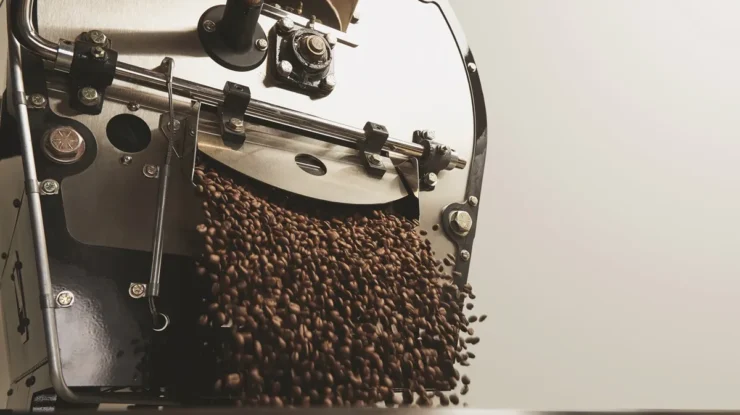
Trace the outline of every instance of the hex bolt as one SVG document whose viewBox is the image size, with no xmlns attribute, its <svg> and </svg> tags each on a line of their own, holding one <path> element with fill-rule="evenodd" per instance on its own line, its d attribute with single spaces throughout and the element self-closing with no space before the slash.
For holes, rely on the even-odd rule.
<svg viewBox="0 0 740 415">
<path fill-rule="evenodd" d="M 325 91 L 332 91 L 335 89 L 336 85 L 336 78 L 332 75 L 328 75 L 326 78 L 322 79 L 321 83 L 320 84 L 320 88 Z"/>
<path fill-rule="evenodd" d="M 436 139 L 436 135 L 435 131 L 429 130 L 423 130 L 422 133 L 422 137 L 427 140 L 434 140 Z"/>
<path fill-rule="evenodd" d="M 267 40 L 263 38 L 259 38 L 261 39 L 256 40 L 255 45 L 258 51 L 264 51 L 268 49 L 268 45 L 269 45 Z"/>
<path fill-rule="evenodd" d="M 210 20 L 205 20 L 203 23 L 203 28 L 206 32 L 211 33 L 215 31 L 216 29 L 216 23 Z"/>
<path fill-rule="evenodd" d="M 438 179 L 437 175 L 435 173 L 431 172 L 425 175 L 423 180 L 426 185 L 430 187 L 434 187 L 437 185 Z"/>
<path fill-rule="evenodd" d="M 100 100 L 100 96 L 98 92 L 95 88 L 89 87 L 83 87 L 78 92 L 78 97 L 81 103 L 86 106 L 94 106 L 98 104 Z"/>
<path fill-rule="evenodd" d="M 104 60 L 106 57 L 106 52 L 104 48 L 100 46 L 95 46 L 90 49 L 90 53 L 93 58 L 97 60 Z"/>
<path fill-rule="evenodd" d="M 43 95 L 39 94 L 32 94 L 30 97 L 30 102 L 33 107 L 38 108 L 42 108 L 46 106 L 46 99 Z"/>
<path fill-rule="evenodd" d="M 56 301 L 57 305 L 61 308 L 66 308 L 71 306 L 74 302 L 74 293 L 65 290 L 58 293 L 56 297 Z"/>
<path fill-rule="evenodd" d="M 148 164 L 146 164 L 143 168 L 143 173 L 145 177 L 150 178 L 157 178 L 159 173 L 159 167 L 154 165 Z"/>
<path fill-rule="evenodd" d="M 279 63 L 278 68 L 278 72 L 281 76 L 285 77 L 289 77 L 291 74 L 293 70 L 293 66 L 292 66 L 291 62 L 287 61 L 288 60 L 284 60 Z"/>
<path fill-rule="evenodd" d="M 138 283 L 131 283 L 129 289 L 129 296 L 135 299 L 139 299 L 142 298 L 146 296 L 146 284 Z"/>
<path fill-rule="evenodd" d="M 468 62 L 467 68 L 468 68 L 470 72 L 474 73 L 477 72 L 477 66 L 475 63 L 471 62 L 469 64 Z"/>
<path fill-rule="evenodd" d="M 370 164 L 375 165 L 380 165 L 381 163 L 381 159 L 379 155 L 372 153 L 370 154 L 368 154 L 368 160 Z"/>
<path fill-rule="evenodd" d="M 287 33 L 293 30 L 295 26 L 294 22 L 290 18 L 284 17 L 277 22 L 277 27 L 279 31 L 283 33 Z"/>
<path fill-rule="evenodd" d="M 470 260 L 471 256 L 470 252 L 467 250 L 461 250 L 459 255 L 462 261 L 467 262 Z"/>
<path fill-rule="evenodd" d="M 337 43 L 337 39 L 335 35 L 331 33 L 327 33 L 325 36 L 325 38 L 330 47 L 333 48 L 335 47 Z"/>
<path fill-rule="evenodd" d="M 129 102 L 127 105 L 128 110 L 134 112 L 139 110 L 140 109 L 140 105 L 138 103 L 131 101 L 133 102 Z"/>
<path fill-rule="evenodd" d="M 124 165 L 129 165 L 132 163 L 133 159 L 133 157 L 129 155 L 123 155 L 120 159 L 121 164 Z"/>
<path fill-rule="evenodd" d="M 49 195 L 58 193 L 59 189 L 59 183 L 56 181 L 51 179 L 47 179 L 41 182 L 41 188 L 44 193 Z"/>
<path fill-rule="evenodd" d="M 468 203 L 469 205 L 474 207 L 478 205 L 479 201 L 477 197 L 475 196 L 470 196 L 468 199 Z"/>
<path fill-rule="evenodd" d="M 90 41 L 95 44 L 100 45 L 105 45 L 108 39 L 107 37 L 102 31 L 98 30 L 90 30 L 87 35 Z"/>
<path fill-rule="evenodd" d="M 240 132 L 244 130 L 244 123 L 242 119 L 234 117 L 235 118 L 230 118 L 227 123 L 227 127 L 232 130 L 235 131 Z"/>
<path fill-rule="evenodd" d="M 450 213 L 449 222 L 450 220 L 450 225 L 453 231 L 460 236 L 464 236 L 468 234 L 472 228 L 473 224 L 473 219 L 467 211 L 462 210 L 458 210 Z"/>
</svg>

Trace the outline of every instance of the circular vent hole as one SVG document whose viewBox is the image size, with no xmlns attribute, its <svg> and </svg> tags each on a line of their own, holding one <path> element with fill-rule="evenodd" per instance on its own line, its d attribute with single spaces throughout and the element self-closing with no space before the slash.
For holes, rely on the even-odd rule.
<svg viewBox="0 0 740 415">
<path fill-rule="evenodd" d="M 327 170 L 326 165 L 317 158 L 311 155 L 307 154 L 298 154 L 295 158 L 296 164 L 304 171 L 310 174 L 317 176 L 322 176 L 326 174 Z"/>
<path fill-rule="evenodd" d="M 129 114 L 119 114 L 110 119 L 107 125 L 106 130 L 108 138 L 112 145 L 123 152 L 132 153 L 140 152 L 147 148 L 151 140 L 151 132 L 147 123 L 137 116 Z"/>
</svg>

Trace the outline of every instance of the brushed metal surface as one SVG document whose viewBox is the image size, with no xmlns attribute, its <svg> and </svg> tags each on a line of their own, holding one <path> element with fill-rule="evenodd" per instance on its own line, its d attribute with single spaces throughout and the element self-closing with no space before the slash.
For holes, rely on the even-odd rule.
<svg viewBox="0 0 740 415">
<path fill-rule="evenodd" d="M 135 112 L 129 111 L 123 102 L 106 102 L 102 114 L 95 116 L 80 114 L 68 108 L 63 99 L 65 94 L 50 89 L 49 106 L 56 114 L 76 119 L 86 125 L 94 134 L 98 147 L 97 157 L 90 167 L 78 174 L 66 177 L 61 182 L 61 194 L 68 231 L 73 238 L 86 244 L 146 251 L 150 251 L 156 210 L 158 181 L 147 178 L 141 173 L 145 164 L 161 165 L 164 161 L 167 139 L 158 128 L 160 112 L 143 107 Z M 165 237 L 164 252 L 169 253 L 189 254 L 194 252 L 195 241 L 192 230 L 198 222 L 200 213 L 194 189 L 183 174 L 173 174 L 170 179 L 170 205 L 165 216 Z M 142 118 L 151 128 L 151 142 L 145 150 L 137 153 L 126 153 L 115 148 L 107 138 L 106 125 L 112 117 L 122 113 L 130 113 Z M 176 159 L 173 163 L 173 171 L 178 172 L 182 170 L 182 160 Z M 124 154 L 132 156 L 132 162 L 126 166 L 119 160 Z M 181 117 L 189 114 L 182 112 L 177 112 Z M 178 106 L 178 111 L 182 111 L 184 106 Z"/>
</svg>

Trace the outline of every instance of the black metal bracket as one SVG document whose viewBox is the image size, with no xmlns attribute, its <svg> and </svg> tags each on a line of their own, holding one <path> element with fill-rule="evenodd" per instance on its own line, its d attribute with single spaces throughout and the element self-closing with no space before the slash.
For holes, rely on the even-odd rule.
<svg viewBox="0 0 740 415">
<path fill-rule="evenodd" d="M 386 171 L 384 159 L 380 154 L 389 136 L 388 130 L 385 126 L 371 122 L 367 122 L 364 127 L 365 136 L 363 140 L 358 141 L 358 148 L 361 161 L 367 173 L 372 176 L 378 178 L 382 178 Z"/>
<path fill-rule="evenodd" d="M 434 141 L 435 136 L 433 132 L 426 130 L 416 130 L 413 135 L 413 142 L 422 145 L 424 148 L 422 156 L 420 159 L 419 170 L 422 178 L 421 183 L 421 190 L 430 191 L 435 189 L 439 172 L 446 169 L 449 170 L 453 159 L 453 153 L 449 147 Z"/>
<path fill-rule="evenodd" d="M 249 87 L 231 82 L 226 82 L 224 89 L 224 103 L 218 109 L 218 113 L 220 120 L 220 126 L 221 134 L 225 144 L 240 147 L 245 141 L 244 117 L 251 98 L 251 93 Z"/>
<path fill-rule="evenodd" d="M 96 115 L 101 113 L 107 87 L 111 85 L 115 75 L 118 53 L 114 50 L 83 41 L 75 42 L 74 53 L 69 73 L 70 77 L 69 91 L 70 101 L 70 107 L 82 113 Z"/>
</svg>

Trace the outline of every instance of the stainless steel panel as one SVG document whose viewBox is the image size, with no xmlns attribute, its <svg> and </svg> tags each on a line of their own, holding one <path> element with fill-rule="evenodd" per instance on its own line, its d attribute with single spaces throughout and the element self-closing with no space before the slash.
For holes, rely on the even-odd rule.
<svg viewBox="0 0 740 415">
<path fill-rule="evenodd" d="M 348 34 L 360 44 L 356 48 L 337 44 L 335 65 L 338 87 L 329 97 L 316 99 L 277 87 L 269 80 L 267 62 L 251 72 L 232 72 L 213 62 L 201 49 L 195 29 L 199 17 L 208 7 L 221 3 L 215 1 L 183 0 L 175 8 L 170 1 L 129 0 L 124 8 L 112 8 L 93 0 L 67 0 L 63 9 L 50 2 L 38 2 L 39 31 L 46 39 L 73 38 L 81 32 L 95 28 L 105 31 L 113 40 L 113 45 L 120 53 L 120 60 L 148 68 L 158 67 L 164 55 L 173 57 L 177 63 L 175 76 L 220 89 L 227 80 L 248 85 L 257 99 L 359 128 L 369 121 L 384 124 L 395 138 L 410 140 L 415 129 L 435 130 L 438 140 L 454 148 L 463 159 L 471 160 L 473 137 L 472 106 L 465 66 L 445 20 L 436 5 L 412 0 L 377 0 L 360 2 L 358 9 L 362 16 L 362 23 L 349 26 Z M 469 166 L 462 170 L 442 171 L 436 191 L 421 193 L 421 226 L 430 232 L 444 206 L 455 201 L 463 201 Z M 438 252 L 452 251 L 452 245 L 439 230 L 429 235 Z M 262 15 L 259 23 L 268 31 L 276 20 Z M 297 169 L 296 177 L 304 177 L 305 173 Z"/>
<path fill-rule="evenodd" d="M 142 171 L 145 164 L 161 165 L 164 161 L 167 140 L 158 127 L 160 112 L 143 107 L 134 113 L 150 126 L 152 139 L 148 147 L 139 153 L 125 153 L 114 147 L 107 138 L 106 125 L 113 116 L 123 113 L 131 113 L 123 102 L 106 102 L 102 114 L 95 116 L 80 114 L 68 108 L 62 99 L 65 95 L 57 91 L 50 91 L 49 103 L 52 110 L 60 116 L 72 117 L 86 125 L 96 138 L 99 153 L 91 166 L 79 174 L 67 177 L 61 181 L 61 193 L 64 203 L 67 228 L 73 238 L 86 244 L 146 251 L 151 251 L 157 199 L 158 180 L 145 177 Z M 195 242 L 192 231 L 200 218 L 200 210 L 192 184 L 181 174 L 173 174 L 170 180 L 170 197 L 172 201 L 167 210 L 164 225 L 165 233 L 164 252 L 169 253 L 189 254 L 194 252 Z M 132 162 L 126 166 L 120 162 L 121 155 L 132 155 Z M 176 159 L 173 163 L 173 171 L 180 171 L 182 160 Z M 188 113 L 178 112 L 184 117 Z M 178 110 L 183 111 L 183 106 L 179 106 Z"/>
</svg>

